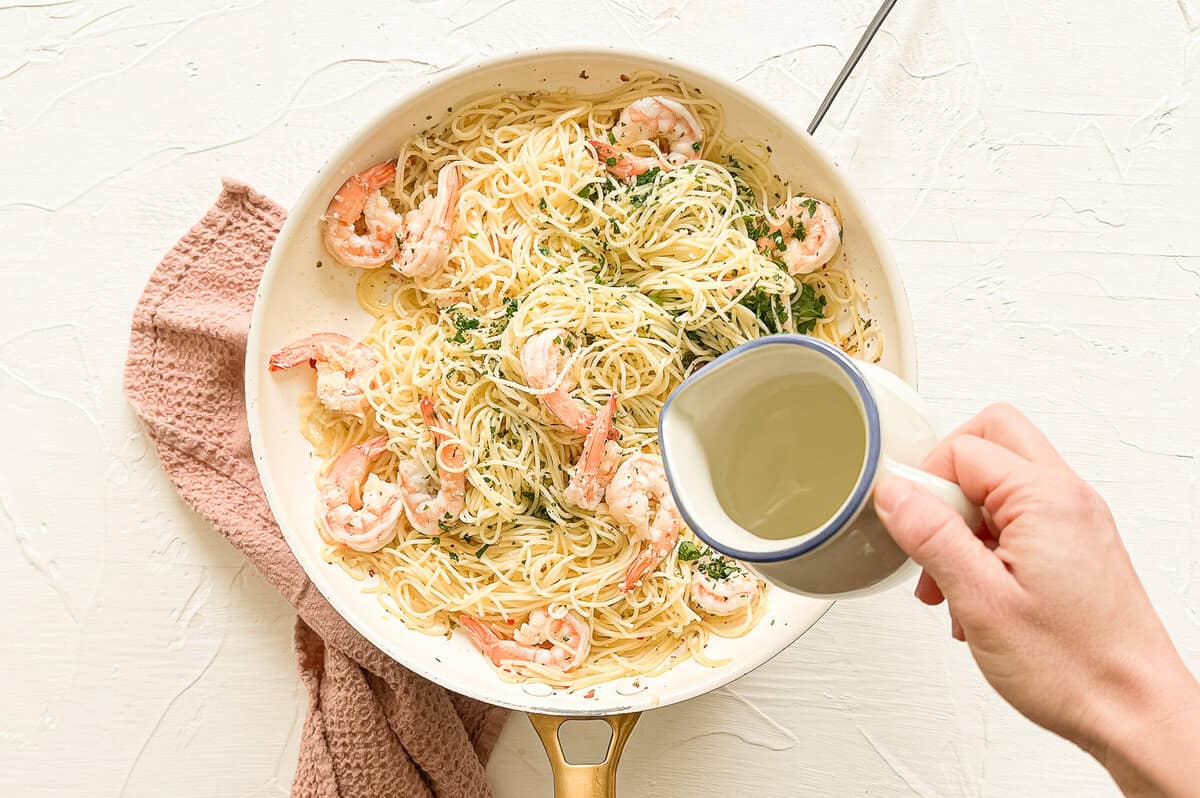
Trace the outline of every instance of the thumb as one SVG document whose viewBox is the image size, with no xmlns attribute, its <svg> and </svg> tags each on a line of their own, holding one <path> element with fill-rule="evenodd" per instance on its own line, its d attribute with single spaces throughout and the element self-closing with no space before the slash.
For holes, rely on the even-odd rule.
<svg viewBox="0 0 1200 798">
<path fill-rule="evenodd" d="M 981 589 L 995 589 L 1007 573 L 1003 565 L 974 534 L 956 512 L 924 488 L 910 481 L 894 476 L 882 475 L 876 484 L 874 498 L 877 513 L 896 543 L 935 580 L 948 600 L 978 595 Z"/>
</svg>

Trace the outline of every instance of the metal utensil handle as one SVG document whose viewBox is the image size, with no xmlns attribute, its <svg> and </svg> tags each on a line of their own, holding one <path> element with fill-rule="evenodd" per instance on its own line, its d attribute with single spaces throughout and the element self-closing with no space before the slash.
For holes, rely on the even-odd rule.
<svg viewBox="0 0 1200 798">
<path fill-rule="evenodd" d="M 562 723 L 572 718 L 528 713 L 528 717 L 542 742 L 552 767 L 555 798 L 616 798 L 616 771 L 622 751 L 641 713 L 620 714 L 598 718 L 610 725 L 611 737 L 604 761 L 593 764 L 572 764 L 565 758 L 559 737 L 559 730 Z"/>
<path fill-rule="evenodd" d="M 885 0 L 885 1 L 867 27 L 852 53 L 833 83 L 827 94 L 818 108 L 808 128 L 810 136 L 815 133 L 827 112 L 868 46 L 890 12 L 898 0 Z"/>
</svg>

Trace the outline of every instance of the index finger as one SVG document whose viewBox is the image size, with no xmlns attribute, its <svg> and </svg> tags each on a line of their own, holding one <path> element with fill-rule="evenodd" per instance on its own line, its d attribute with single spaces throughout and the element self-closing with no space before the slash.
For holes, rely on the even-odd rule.
<svg viewBox="0 0 1200 798">
<path fill-rule="evenodd" d="M 993 404 L 960 426 L 943 439 L 930 453 L 922 465 L 923 470 L 946 479 L 954 480 L 954 468 L 951 450 L 954 440 L 963 436 L 972 436 L 994 443 L 1031 462 L 1052 468 L 1069 470 L 1067 463 L 1043 433 L 1017 409 L 1008 404 Z"/>
</svg>

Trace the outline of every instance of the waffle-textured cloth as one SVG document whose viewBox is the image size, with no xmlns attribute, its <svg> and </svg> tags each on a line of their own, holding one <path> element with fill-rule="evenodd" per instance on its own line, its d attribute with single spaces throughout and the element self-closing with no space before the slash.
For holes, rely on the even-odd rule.
<svg viewBox="0 0 1200 798">
<path fill-rule="evenodd" d="M 155 444 L 164 467 L 183 499 L 247 557 L 296 609 L 295 646 L 299 671 L 308 693 L 308 708 L 291 795 L 326 798 L 470 798 L 490 795 L 483 769 L 504 720 L 505 711 L 456 695 L 408 671 L 360 636 L 319 594 L 295 560 L 268 508 L 250 451 L 243 392 L 243 365 L 249 320 L 256 288 L 286 211 L 244 184 L 227 179 L 216 205 L 168 252 L 153 274 L 134 312 L 124 389 Z"/>
</svg>

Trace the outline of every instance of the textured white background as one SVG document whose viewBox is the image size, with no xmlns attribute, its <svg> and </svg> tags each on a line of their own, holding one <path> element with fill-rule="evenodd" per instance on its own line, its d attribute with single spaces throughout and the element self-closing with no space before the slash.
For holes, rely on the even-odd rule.
<svg viewBox="0 0 1200 798">
<path fill-rule="evenodd" d="M 0 402 L 5 420 L 0 495 L 0 795 L 267 796 L 287 793 L 302 714 L 289 637 L 293 613 L 250 567 L 176 498 L 120 393 L 130 310 L 157 259 L 214 200 L 223 174 L 244 178 L 286 205 L 361 119 L 430 74 L 482 57 L 541 44 L 612 43 L 675 56 L 727 74 L 804 122 L 873 11 L 874 0 L 754 2 L 477 0 L 312 4 L 301 13 L 289 2 L 0 0 Z M 952 423 L 1000 397 L 1023 406 L 1109 499 L 1152 597 L 1191 665 L 1200 665 L 1199 423 L 1200 297 L 1200 31 L 1199 1 L 903 0 L 818 135 L 865 195 L 894 241 L 916 319 L 923 391 Z M 836 606 L 812 632 L 768 666 L 712 696 L 644 716 L 621 769 L 624 795 L 1092 796 L 1114 793 L 1105 774 L 1088 757 L 1018 717 L 982 682 L 964 648 L 947 639 L 945 617 L 901 592 Z M 498 796 L 549 795 L 548 767 L 527 723 L 513 717 L 489 768 Z"/>
</svg>

